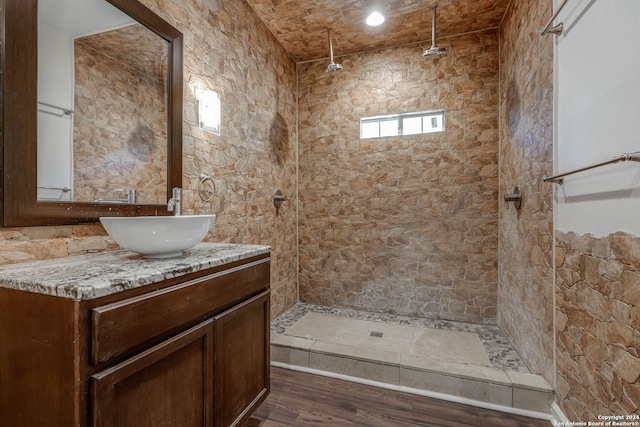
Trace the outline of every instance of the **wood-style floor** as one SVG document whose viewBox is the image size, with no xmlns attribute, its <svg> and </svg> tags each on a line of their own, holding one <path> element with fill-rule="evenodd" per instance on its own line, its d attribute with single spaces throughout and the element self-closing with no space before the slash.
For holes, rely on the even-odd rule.
<svg viewBox="0 0 640 427">
<path fill-rule="evenodd" d="M 279 368 L 271 368 L 271 394 L 245 427 L 323 426 L 336 427 L 407 427 L 428 426 L 451 427 L 550 427 L 551 423 L 547 421 L 518 416 L 385 389 Z"/>
</svg>

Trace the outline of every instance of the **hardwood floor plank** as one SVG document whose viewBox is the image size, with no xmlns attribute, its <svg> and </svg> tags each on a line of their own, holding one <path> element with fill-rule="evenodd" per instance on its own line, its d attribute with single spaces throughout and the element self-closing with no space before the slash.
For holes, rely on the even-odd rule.
<svg viewBox="0 0 640 427">
<path fill-rule="evenodd" d="M 333 415 L 329 415 L 325 412 L 326 413 L 318 412 L 310 412 L 302 411 L 296 421 L 295 426 L 327 426 L 325 425 L 337 426 L 351 427 L 354 425 L 351 421 L 340 418 Z"/>
<path fill-rule="evenodd" d="M 509 427 L 550 427 L 551 423 L 547 421 L 499 412 L 361 384 L 279 368 L 271 368 L 272 391 L 270 395 L 245 427 L 281 427 L 285 426 L 308 427 L 320 426 L 337 427 Z"/>
<path fill-rule="evenodd" d="M 300 409 L 291 404 L 287 405 L 282 403 L 282 393 L 277 392 L 273 394 L 273 388 L 271 393 L 267 399 L 269 403 L 263 403 L 252 419 L 257 419 L 263 421 L 277 422 L 282 425 L 290 426 L 295 425 L 295 422 L 299 415 Z M 262 424 L 256 424 L 256 425 L 262 427 Z"/>
</svg>

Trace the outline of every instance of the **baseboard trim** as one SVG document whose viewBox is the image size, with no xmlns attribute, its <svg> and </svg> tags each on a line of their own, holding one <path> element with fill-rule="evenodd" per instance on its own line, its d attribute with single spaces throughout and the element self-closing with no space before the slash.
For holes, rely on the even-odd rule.
<svg viewBox="0 0 640 427">
<path fill-rule="evenodd" d="M 272 361 L 271 366 L 338 379 L 391 390 L 409 393 L 422 396 L 443 400 L 455 403 L 459 403 L 481 408 L 517 415 L 526 416 L 532 418 L 555 421 L 554 413 L 550 414 L 489 403 L 452 395 L 391 384 L 325 371 L 278 362 Z M 558 406 L 558 412 L 564 416 Z"/>
<path fill-rule="evenodd" d="M 551 409 L 551 416 L 552 416 L 551 420 L 554 425 L 569 425 L 569 421 L 568 419 L 562 410 L 557 403 L 558 402 L 553 402 Z"/>
</svg>

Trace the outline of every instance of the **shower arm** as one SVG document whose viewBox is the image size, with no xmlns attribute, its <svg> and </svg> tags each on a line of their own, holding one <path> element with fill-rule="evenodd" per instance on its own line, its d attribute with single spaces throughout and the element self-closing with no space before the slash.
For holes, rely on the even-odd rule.
<svg viewBox="0 0 640 427">
<path fill-rule="evenodd" d="M 436 44 L 436 13 L 437 5 L 433 7 L 432 12 L 432 47 L 437 47 Z"/>
<path fill-rule="evenodd" d="M 331 28 L 327 28 L 328 37 L 330 54 L 330 64 L 334 64 L 334 58 L 332 42 L 331 33 Z"/>
<path fill-rule="evenodd" d="M 330 57 L 330 63 L 325 70 L 325 73 L 336 71 L 342 69 L 342 65 L 334 63 L 333 45 L 332 41 L 331 32 L 332 29 L 329 27 L 327 27 L 327 31 L 329 43 Z"/>
</svg>

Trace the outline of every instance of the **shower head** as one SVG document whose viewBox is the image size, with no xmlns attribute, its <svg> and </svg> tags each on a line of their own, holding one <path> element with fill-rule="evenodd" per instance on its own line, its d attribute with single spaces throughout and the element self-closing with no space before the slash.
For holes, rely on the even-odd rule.
<svg viewBox="0 0 640 427">
<path fill-rule="evenodd" d="M 432 29 L 432 44 L 431 48 L 424 50 L 423 55 L 424 57 L 433 56 L 438 56 L 446 54 L 446 49 L 436 46 L 436 13 L 437 5 L 433 6 Z"/>
<path fill-rule="evenodd" d="M 339 70 L 343 68 L 344 67 L 340 64 L 337 64 L 332 62 L 326 67 L 325 72 L 326 73 L 327 73 Z"/>
<path fill-rule="evenodd" d="M 327 73 L 339 70 L 343 68 L 342 65 L 334 63 L 334 59 L 332 42 L 331 33 L 331 28 L 327 28 L 328 37 L 329 43 L 330 59 L 330 63 L 325 70 L 325 73 Z"/>
<path fill-rule="evenodd" d="M 427 57 L 428 56 L 433 56 L 444 55 L 447 53 L 445 48 L 437 47 L 435 45 L 428 49 L 424 49 L 423 56 Z"/>
</svg>

